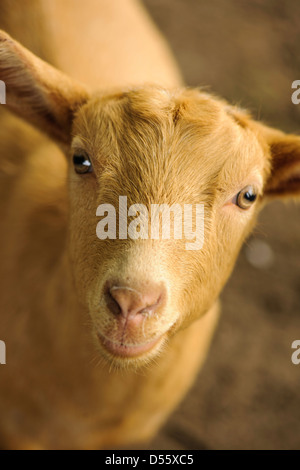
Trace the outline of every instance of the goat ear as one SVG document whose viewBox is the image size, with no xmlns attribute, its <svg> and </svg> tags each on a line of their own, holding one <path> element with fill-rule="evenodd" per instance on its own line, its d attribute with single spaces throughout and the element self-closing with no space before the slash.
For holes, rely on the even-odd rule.
<svg viewBox="0 0 300 470">
<path fill-rule="evenodd" d="M 4 32 L 0 30 L 0 79 L 6 84 L 6 106 L 15 113 L 46 133 L 55 140 L 64 145 L 68 144 L 71 139 L 71 129 L 74 111 L 89 98 L 85 88 L 34 55 Z"/>
<path fill-rule="evenodd" d="M 280 131 L 258 123 L 255 123 L 255 127 L 259 130 L 259 134 L 267 144 L 271 157 L 271 172 L 265 184 L 265 195 L 269 198 L 280 198 L 291 197 L 300 198 L 300 136 L 285 133 Z"/>
</svg>

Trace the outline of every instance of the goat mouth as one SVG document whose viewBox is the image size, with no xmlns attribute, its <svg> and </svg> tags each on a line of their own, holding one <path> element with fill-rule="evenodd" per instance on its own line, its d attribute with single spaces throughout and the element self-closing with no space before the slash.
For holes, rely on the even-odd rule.
<svg viewBox="0 0 300 470">
<path fill-rule="evenodd" d="M 126 358 L 134 358 L 142 355 L 148 352 L 158 345 L 162 339 L 162 336 L 160 336 L 154 340 L 140 344 L 130 344 L 124 343 L 120 341 L 113 341 L 105 337 L 98 333 L 97 334 L 98 338 L 100 342 L 107 351 L 111 354 L 115 356 Z"/>
</svg>

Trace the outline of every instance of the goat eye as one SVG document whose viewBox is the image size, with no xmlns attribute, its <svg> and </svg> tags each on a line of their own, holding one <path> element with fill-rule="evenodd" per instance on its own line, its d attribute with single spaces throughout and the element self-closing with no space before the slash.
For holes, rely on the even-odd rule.
<svg viewBox="0 0 300 470">
<path fill-rule="evenodd" d="M 257 192 L 253 185 L 249 185 L 244 188 L 236 195 L 234 203 L 239 207 L 244 210 L 246 210 L 250 208 L 253 204 L 257 198 Z"/>
<path fill-rule="evenodd" d="M 89 157 L 86 152 L 82 151 L 78 152 L 76 152 L 73 156 L 73 162 L 76 174 L 84 174 L 92 172 L 92 165 Z"/>
</svg>

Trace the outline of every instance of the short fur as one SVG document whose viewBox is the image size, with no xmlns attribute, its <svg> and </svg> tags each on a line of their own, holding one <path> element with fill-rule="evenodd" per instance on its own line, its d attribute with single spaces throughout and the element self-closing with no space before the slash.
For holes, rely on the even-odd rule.
<svg viewBox="0 0 300 470">
<path fill-rule="evenodd" d="M 253 228 L 257 214 L 269 198 L 281 196 L 299 197 L 300 138 L 282 133 L 256 122 L 246 113 L 200 90 L 184 88 L 165 44 L 138 2 L 119 2 L 119 11 L 107 0 L 83 2 L 73 0 L 71 9 L 68 1 L 48 0 L 27 4 L 23 13 L 27 19 L 40 7 L 54 43 L 40 38 L 47 59 L 87 83 L 81 84 L 35 56 L 4 32 L 0 32 L 0 77 L 7 85 L 7 104 L 0 112 L 1 265 L 0 332 L 7 349 L 7 364 L 0 369 L 0 446 L 9 449 L 117 448 L 134 444 L 152 437 L 187 391 L 205 358 L 218 317 L 218 297 L 231 272 L 243 241 Z M 127 195 L 129 203 L 205 204 L 205 238 L 203 250 L 185 251 L 185 240 L 99 240 L 96 236 L 96 209 L 99 204 L 110 203 L 117 207 L 119 195 Z M 150 351 L 135 358 L 114 356 L 103 344 L 101 336 L 119 341 L 119 320 L 107 307 L 105 288 L 111 280 L 116 283 L 126 283 L 139 291 L 154 282 L 166 289 L 166 300 L 154 314 L 146 316 L 140 326 L 124 329 L 124 341 L 133 344 L 160 338 Z M 96 47 L 103 28 L 108 36 L 107 17 L 113 17 L 120 31 L 128 29 L 127 60 L 119 38 L 105 43 L 105 50 Z M 76 25 L 76 18 L 91 22 L 91 30 L 99 32 L 94 44 L 83 39 L 81 48 L 72 43 L 79 38 L 66 25 Z M 258 199 L 250 210 L 241 210 L 234 202 L 235 195 L 250 183 L 257 187 Z M 16 20 L 6 18 L 6 30 L 30 42 L 27 46 L 39 54 L 37 43 L 43 29 L 26 36 Z M 72 161 L 73 152 L 86 151 L 93 164 L 93 174 L 76 175 Z M 85 57 L 91 50 L 94 60 L 85 68 Z M 0 14 L 6 11 L 8 1 L 1 0 Z M 122 66 L 116 79 L 115 68 L 119 58 Z M 101 65 L 106 63 L 105 78 L 101 82 Z M 105 90 L 109 82 L 118 89 Z M 51 27 L 57 21 L 56 37 Z M 145 85 L 149 80 L 163 85 Z M 95 81 L 101 91 L 95 92 Z M 74 21 L 65 21 L 68 14 Z"/>
</svg>

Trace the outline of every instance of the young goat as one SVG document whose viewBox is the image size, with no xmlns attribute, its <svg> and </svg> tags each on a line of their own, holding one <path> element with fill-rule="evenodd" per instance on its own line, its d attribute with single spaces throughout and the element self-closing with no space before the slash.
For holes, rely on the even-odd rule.
<svg viewBox="0 0 300 470">
<path fill-rule="evenodd" d="M 6 448 L 117 448 L 150 439 L 187 391 L 205 357 L 218 317 L 218 297 L 231 272 L 243 241 L 253 228 L 257 214 L 269 198 L 298 196 L 300 191 L 300 138 L 267 127 L 254 121 L 245 113 L 210 95 L 180 87 L 180 80 L 164 45 L 137 3 L 126 2 L 128 12 L 137 10 L 136 23 L 149 27 L 149 39 L 162 54 L 155 66 L 155 54 L 148 61 L 154 65 L 139 73 L 138 60 L 124 79 L 124 89 L 105 91 L 106 84 L 120 78 L 98 80 L 102 93 L 93 92 L 96 77 L 102 73 L 95 47 L 90 48 L 94 59 L 88 70 L 81 61 L 82 53 L 70 42 L 78 39 L 75 33 L 66 37 L 66 56 L 75 48 L 76 54 L 65 67 L 91 86 L 86 87 L 39 59 L 4 32 L 0 32 L 0 79 L 6 83 L 6 105 L 1 107 L 0 122 L 1 231 L 0 302 L 1 312 L 0 335 L 6 344 L 6 365 L 0 366 L 0 445 Z M 107 238 L 102 240 L 96 236 L 97 208 L 101 203 L 115 207 L 117 219 L 128 216 L 119 211 L 119 196 L 127 196 L 128 205 L 140 203 L 150 211 L 151 204 L 204 204 L 204 244 L 200 250 L 186 250 L 186 239 Z M 89 0 L 90 9 L 76 0 L 65 14 L 78 15 L 84 23 L 87 9 L 93 17 L 92 11 L 111 2 Z M 65 26 L 63 12 L 57 13 L 62 2 L 48 2 L 48 24 L 58 18 L 57 35 Z M 166 87 L 144 85 L 148 72 L 151 80 L 160 79 Z M 22 38 L 22 32 L 8 25 L 7 29 Z M 8 108 L 28 123 L 9 113 Z M 126 89 L 136 79 L 136 86 Z M 27 44 L 34 50 L 37 43 Z M 166 68 L 158 66 L 167 61 Z M 25 33 L 24 42 L 30 41 Z"/>
</svg>

